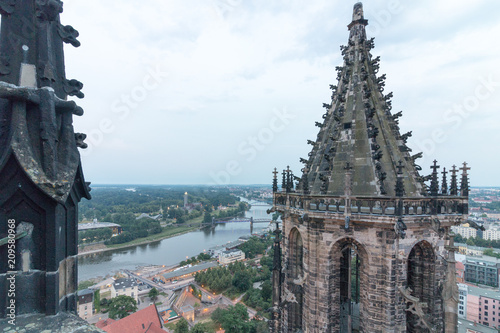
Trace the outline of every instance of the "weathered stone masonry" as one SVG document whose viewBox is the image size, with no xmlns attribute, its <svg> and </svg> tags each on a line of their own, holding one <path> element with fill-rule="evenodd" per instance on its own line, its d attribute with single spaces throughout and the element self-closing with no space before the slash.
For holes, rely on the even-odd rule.
<svg viewBox="0 0 500 333">
<path fill-rule="evenodd" d="M 307 140 L 313 146 L 308 158 L 300 158 L 304 166 L 301 177 L 295 177 L 290 169 L 283 170 L 282 187 L 278 189 L 276 171 L 273 180 L 274 202 L 273 210 L 282 213 L 283 227 L 282 256 L 282 272 L 272 272 L 279 277 L 280 302 L 272 302 L 279 313 L 270 325 L 274 332 L 456 332 L 458 291 L 455 283 L 453 242 L 449 235 L 449 228 L 466 219 L 468 208 L 468 166 L 463 164 L 460 187 L 457 180 L 457 168 L 453 166 L 450 187 L 444 170 L 441 185 L 438 179 L 438 166 L 435 161 L 430 176 L 420 176 L 422 168 L 415 163 L 421 154 L 410 155 L 411 149 L 405 144 L 411 133 L 399 133 L 398 119 L 402 112 L 392 113 L 391 94 L 383 95 L 385 75 L 378 75 L 379 57 L 373 58 L 370 52 L 374 45 L 373 39 L 366 39 L 365 27 L 369 22 L 364 19 L 362 4 L 354 5 L 353 20 L 348 26 L 350 33 L 348 45 L 340 47 L 345 63 L 338 67 L 337 86 L 331 85 L 332 101 L 323 105 L 326 109 L 322 123 L 316 122 L 320 132 L 315 140 Z"/>
</svg>

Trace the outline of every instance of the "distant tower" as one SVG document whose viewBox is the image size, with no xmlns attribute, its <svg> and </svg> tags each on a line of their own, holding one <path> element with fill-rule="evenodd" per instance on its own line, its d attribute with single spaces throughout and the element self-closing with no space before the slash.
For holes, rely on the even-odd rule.
<svg viewBox="0 0 500 333">
<path fill-rule="evenodd" d="M 63 43 L 69 43 L 76 47 L 80 45 L 77 39 L 79 33 L 70 26 L 63 26 L 59 20 L 64 7 L 61 1 L 16 0 L 0 2 L 1 23 L 0 52 L 0 237 L 4 238 L 14 228 L 18 238 L 15 243 L 15 263 L 6 261 L 9 254 L 7 244 L 0 247 L 0 318 L 6 316 L 7 305 L 12 297 L 8 295 L 9 277 L 15 276 L 15 302 L 17 315 L 32 313 L 53 315 L 63 311 L 76 312 L 77 284 L 78 203 L 83 198 L 90 199 L 89 186 L 84 180 L 78 147 L 85 148 L 85 134 L 73 132 L 73 115 L 82 116 L 83 110 L 73 101 L 67 101 L 68 96 L 83 97 L 82 84 L 76 80 L 67 80 L 65 72 Z"/>
<path fill-rule="evenodd" d="M 186 191 L 184 194 L 184 208 L 188 209 L 187 208 L 188 202 L 188 194 Z"/>
<path fill-rule="evenodd" d="M 377 75 L 379 68 L 379 57 L 372 57 L 373 39 L 367 40 L 365 30 L 368 21 L 364 19 L 362 4 L 357 2 L 354 6 L 353 19 L 348 26 L 350 33 L 348 44 L 341 47 L 344 65 L 337 67 L 337 86 L 331 85 L 332 101 L 323 105 L 326 109 L 322 123 L 318 122 L 319 132 L 316 141 L 308 141 L 313 147 L 308 159 L 300 159 L 305 164 L 298 186 L 293 190 L 293 178 L 287 176 L 292 170 L 284 170 L 281 192 L 276 187 L 276 174 L 273 180 L 274 199 L 273 210 L 282 213 L 283 229 L 283 274 L 280 299 L 273 299 L 273 306 L 280 305 L 281 327 L 274 325 L 274 332 L 308 332 L 312 333 L 335 332 L 457 332 L 457 304 L 458 292 L 455 279 L 454 252 L 453 239 L 449 234 L 450 227 L 466 219 L 468 211 L 468 167 L 464 165 L 460 191 L 452 186 L 449 193 L 445 178 L 439 190 L 438 167 L 436 161 L 431 167 L 432 175 L 424 177 L 419 175 L 420 168 L 414 161 L 422 154 L 410 155 L 406 142 L 411 133 L 400 134 L 398 123 L 401 112 L 391 113 L 391 93 L 383 95 L 385 75 Z M 425 183 L 431 180 L 429 188 Z"/>
</svg>

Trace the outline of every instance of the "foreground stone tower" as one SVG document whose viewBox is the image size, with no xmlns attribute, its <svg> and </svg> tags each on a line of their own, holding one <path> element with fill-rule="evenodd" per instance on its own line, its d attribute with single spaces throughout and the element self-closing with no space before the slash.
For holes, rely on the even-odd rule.
<svg viewBox="0 0 500 333">
<path fill-rule="evenodd" d="M 274 286 L 281 289 L 280 297 L 274 299 L 274 319 L 270 325 L 275 332 L 398 332 L 456 332 L 458 291 L 456 286 L 453 239 L 449 236 L 449 228 L 464 221 L 468 212 L 468 180 L 466 163 L 462 168 L 461 185 L 457 184 L 457 169 L 453 166 L 450 186 L 446 178 L 447 172 L 443 167 L 441 182 L 438 178 L 438 166 L 435 160 L 429 176 L 421 176 L 415 161 L 421 154 L 411 155 L 406 142 L 411 133 L 401 134 L 397 123 L 402 112 L 391 113 L 391 93 L 383 95 L 385 75 L 378 75 L 379 57 L 373 58 L 370 52 L 374 45 L 373 39 L 367 40 L 365 30 L 368 21 L 364 19 L 362 3 L 354 5 L 353 20 L 348 26 L 350 32 L 348 44 L 340 47 L 345 63 L 337 69 L 337 86 L 332 86 L 332 101 L 323 105 L 326 109 L 322 122 L 316 122 L 319 132 L 316 140 L 308 140 L 313 149 L 303 161 L 302 177 L 296 177 L 290 169 L 283 170 L 281 191 L 278 191 L 276 172 L 273 184 L 274 196 L 274 210 L 282 213 L 283 227 L 283 268 L 281 272 L 274 270 Z"/>
<path fill-rule="evenodd" d="M 0 47 L 0 239 L 0 318 L 12 318 L 12 310 L 18 315 L 35 313 L 51 315 L 64 311 L 76 312 L 77 262 L 77 229 L 78 203 L 83 197 L 90 199 L 88 184 L 84 181 L 78 147 L 85 148 L 84 135 L 73 131 L 73 115 L 82 115 L 84 111 L 72 101 L 67 101 L 68 94 L 83 98 L 81 82 L 66 79 L 64 63 L 63 42 L 79 46 L 77 31 L 60 23 L 59 16 L 63 9 L 61 0 L 0 0 L 1 24 Z M 15 242 L 7 235 L 15 235 Z M 11 309 L 12 300 L 15 304 L 15 310 Z"/>
</svg>

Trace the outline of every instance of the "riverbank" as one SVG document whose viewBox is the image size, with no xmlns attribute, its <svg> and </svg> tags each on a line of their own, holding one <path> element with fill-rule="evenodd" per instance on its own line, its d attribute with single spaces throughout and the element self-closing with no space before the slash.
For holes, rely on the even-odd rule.
<svg viewBox="0 0 500 333">
<path fill-rule="evenodd" d="M 91 254 L 102 253 L 115 250 L 122 249 L 139 246 L 140 245 L 144 245 L 185 234 L 199 229 L 199 227 L 188 227 L 188 230 L 176 230 L 179 232 L 174 232 L 164 236 L 159 236 L 163 234 L 163 232 L 159 234 L 155 235 L 160 237 L 152 239 L 148 239 L 143 238 L 141 239 L 137 239 L 133 241 L 122 244 L 108 245 L 104 245 L 103 244 L 104 248 L 95 249 L 90 246 L 92 248 L 85 252 L 85 246 L 83 252 L 79 250 L 78 257 Z M 181 229 L 182 227 L 177 228 Z M 148 238 L 153 236 L 149 236 Z"/>
<path fill-rule="evenodd" d="M 186 221 L 185 225 L 175 226 L 168 226 L 163 228 L 162 232 L 145 237 L 136 239 L 126 243 L 107 245 L 102 244 L 101 246 L 97 245 L 84 246 L 80 252 L 79 248 L 78 256 L 100 253 L 113 250 L 122 249 L 143 245 L 159 241 L 173 237 L 178 236 L 194 231 L 199 230 L 202 224 L 203 218 L 203 214 L 202 216 Z M 211 213 L 214 218 L 219 216 L 219 210 L 215 210 Z M 247 204 L 247 211 L 251 206 Z"/>
</svg>

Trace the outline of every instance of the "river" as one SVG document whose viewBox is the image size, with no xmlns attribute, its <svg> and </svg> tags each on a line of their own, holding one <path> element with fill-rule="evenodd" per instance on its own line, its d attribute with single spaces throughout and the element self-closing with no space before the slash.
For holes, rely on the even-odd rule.
<svg viewBox="0 0 500 333">
<path fill-rule="evenodd" d="M 155 265 L 173 265 L 181 261 L 196 255 L 212 247 L 236 240 L 241 236 L 251 234 L 249 222 L 237 222 L 233 223 L 219 224 L 213 229 L 208 228 L 169 238 L 147 244 L 82 256 L 78 260 L 78 280 L 82 281 L 101 276 L 102 277 L 114 273 L 123 269 L 135 270 L 138 266 Z M 249 211 L 245 212 L 245 217 L 257 219 L 272 218 L 266 212 L 271 206 L 261 202 L 252 200 L 248 203 L 260 206 L 253 206 Z M 268 223 L 254 223 L 253 232 L 258 232 L 268 227 Z"/>
</svg>

